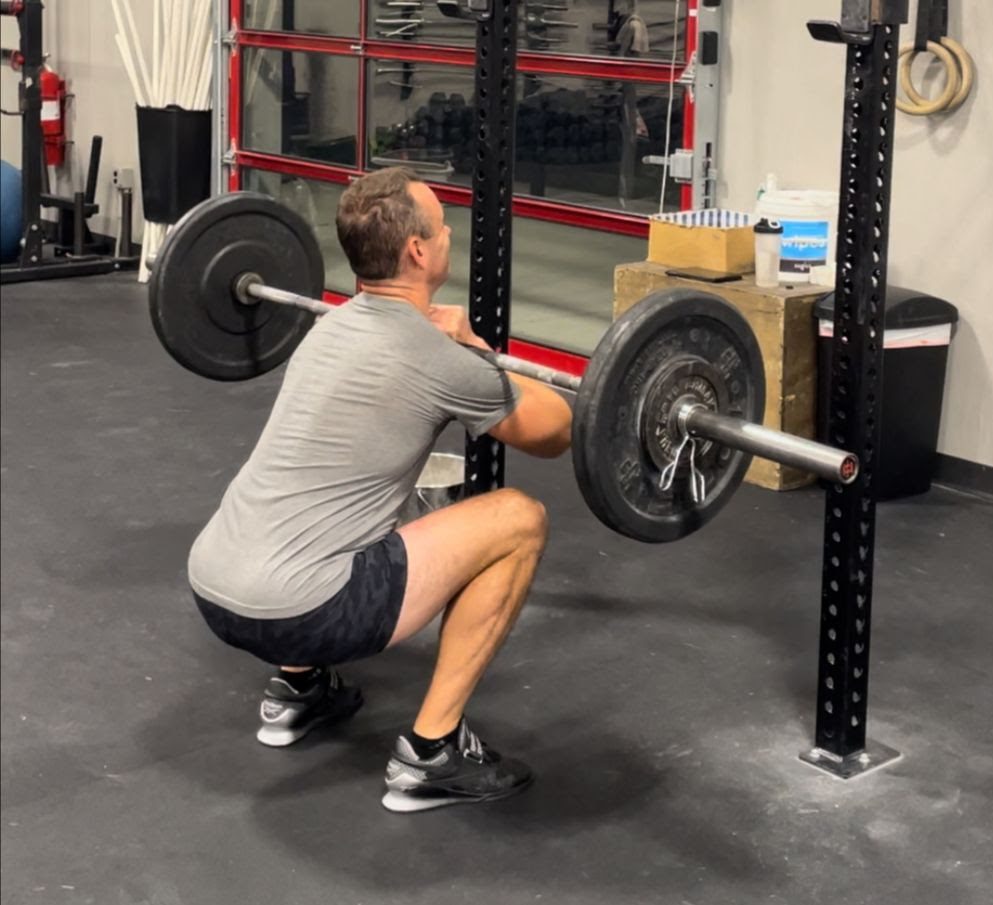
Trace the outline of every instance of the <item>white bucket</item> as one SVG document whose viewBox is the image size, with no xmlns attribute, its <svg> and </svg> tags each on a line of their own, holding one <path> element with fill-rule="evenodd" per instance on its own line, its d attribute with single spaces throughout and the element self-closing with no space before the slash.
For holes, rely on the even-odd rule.
<svg viewBox="0 0 993 905">
<path fill-rule="evenodd" d="M 783 226 L 780 260 L 779 280 L 785 282 L 809 282 L 811 267 L 834 267 L 837 224 L 838 192 L 811 190 L 774 190 L 763 193 L 756 205 L 756 217 L 778 220 Z"/>
<path fill-rule="evenodd" d="M 399 520 L 401 524 L 406 524 L 434 511 L 464 498 L 464 482 L 465 460 L 462 455 L 432 452 L 429 457 L 418 478 L 414 490 L 401 509 Z"/>
</svg>

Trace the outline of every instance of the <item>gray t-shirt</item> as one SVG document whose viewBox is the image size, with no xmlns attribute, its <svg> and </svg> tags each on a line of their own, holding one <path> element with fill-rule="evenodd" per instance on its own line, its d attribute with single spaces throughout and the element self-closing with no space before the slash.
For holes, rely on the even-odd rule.
<svg viewBox="0 0 993 905">
<path fill-rule="evenodd" d="M 355 554 L 391 533 L 441 430 L 456 419 L 475 437 L 486 432 L 514 411 L 520 390 L 497 368 L 443 334 L 412 305 L 364 293 L 323 315 L 293 353 L 271 415 L 251 456 L 228 487 L 219 508 L 195 542 L 189 556 L 189 579 L 196 593 L 239 614 L 259 618 L 280 618 L 305 613 L 332 597 L 348 580 Z"/>
</svg>

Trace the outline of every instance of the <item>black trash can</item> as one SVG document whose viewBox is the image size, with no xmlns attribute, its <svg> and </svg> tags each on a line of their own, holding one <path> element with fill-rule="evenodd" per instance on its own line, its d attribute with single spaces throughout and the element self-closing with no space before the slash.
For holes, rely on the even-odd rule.
<svg viewBox="0 0 993 905">
<path fill-rule="evenodd" d="M 885 300 L 882 405 L 880 446 L 875 473 L 876 498 L 882 501 L 926 492 L 930 487 L 935 465 L 947 358 L 953 325 L 959 319 L 956 307 L 944 300 L 909 289 L 893 286 L 887 288 Z M 821 442 L 830 443 L 828 426 L 834 310 L 834 295 L 832 291 L 815 304 L 815 316 L 818 320 L 818 434 Z"/>
<path fill-rule="evenodd" d="M 165 108 L 137 107 L 137 120 L 141 182 L 144 218 L 153 222 L 171 224 L 177 222 L 187 211 L 210 196 L 211 134 L 211 112 L 185 109 L 171 105 Z"/>
</svg>

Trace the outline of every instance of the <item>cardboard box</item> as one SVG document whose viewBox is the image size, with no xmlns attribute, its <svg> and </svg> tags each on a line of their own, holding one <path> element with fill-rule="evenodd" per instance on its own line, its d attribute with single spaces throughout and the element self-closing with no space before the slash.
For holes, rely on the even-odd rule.
<svg viewBox="0 0 993 905">
<path fill-rule="evenodd" d="M 735 211 L 709 209 L 652 216 L 650 222 L 648 260 L 653 263 L 680 268 L 699 268 L 740 274 L 754 272 L 754 237 L 749 214 Z"/>
<path fill-rule="evenodd" d="M 752 275 L 732 282 L 712 284 L 667 276 L 665 267 L 647 261 L 618 265 L 615 270 L 613 315 L 615 319 L 648 294 L 661 290 L 687 288 L 718 296 L 731 303 L 743 314 L 755 333 L 764 360 L 766 385 L 765 426 L 810 438 L 815 438 L 817 388 L 815 302 L 832 288 L 810 284 L 782 285 L 772 288 L 756 287 Z M 746 482 L 774 490 L 787 490 L 813 483 L 814 476 L 801 470 L 756 457 L 745 477 Z"/>
</svg>

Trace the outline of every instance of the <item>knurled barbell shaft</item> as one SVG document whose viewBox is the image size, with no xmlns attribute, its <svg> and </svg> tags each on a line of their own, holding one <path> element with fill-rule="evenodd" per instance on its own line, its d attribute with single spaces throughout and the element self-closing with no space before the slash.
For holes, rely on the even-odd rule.
<svg viewBox="0 0 993 905">
<path fill-rule="evenodd" d="M 572 392 L 578 392 L 582 378 L 551 368 L 540 366 L 512 356 L 485 350 L 472 348 L 481 356 L 503 370 L 517 373 Z M 245 285 L 244 292 L 254 298 L 281 304 L 288 304 L 308 310 L 320 316 L 328 310 L 327 303 L 294 293 L 269 287 L 259 282 L 249 282 Z"/>
<path fill-rule="evenodd" d="M 509 355 L 483 350 L 478 350 L 481 356 L 503 370 L 529 377 L 544 383 L 572 392 L 578 392 L 582 378 L 548 367 L 544 367 Z"/>
<path fill-rule="evenodd" d="M 737 418 L 717 413 L 698 405 L 688 405 L 679 418 L 681 426 L 693 436 L 709 439 L 729 447 L 798 468 L 834 482 L 851 483 L 858 474 L 858 459 L 854 454 Z M 547 384 L 573 392 L 578 392 L 582 378 L 555 369 L 538 365 L 506 354 L 473 349 L 502 370 L 532 378 Z M 248 278 L 242 288 L 244 294 L 256 299 L 303 308 L 320 316 L 329 310 L 326 302 L 267 286 Z"/>
</svg>

